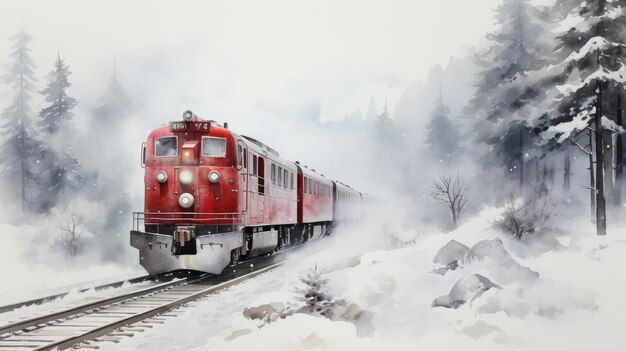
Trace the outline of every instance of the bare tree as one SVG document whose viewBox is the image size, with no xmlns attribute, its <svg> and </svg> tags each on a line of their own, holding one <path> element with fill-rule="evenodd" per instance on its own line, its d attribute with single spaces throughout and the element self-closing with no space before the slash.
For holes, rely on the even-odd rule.
<svg viewBox="0 0 626 351">
<path fill-rule="evenodd" d="M 61 226 L 60 228 L 63 232 L 63 236 L 60 239 L 60 244 L 66 251 L 70 257 L 75 256 L 78 252 L 81 244 L 80 240 L 83 234 L 80 228 L 82 221 L 80 217 L 75 214 L 71 214 L 66 224 Z"/>
<path fill-rule="evenodd" d="M 458 224 L 458 220 L 469 199 L 470 187 L 461 176 L 457 174 L 454 176 L 443 176 L 438 179 L 433 179 L 431 185 L 431 191 L 430 196 L 434 199 L 443 202 L 450 209 L 452 216 L 454 229 L 456 229 Z"/>
</svg>

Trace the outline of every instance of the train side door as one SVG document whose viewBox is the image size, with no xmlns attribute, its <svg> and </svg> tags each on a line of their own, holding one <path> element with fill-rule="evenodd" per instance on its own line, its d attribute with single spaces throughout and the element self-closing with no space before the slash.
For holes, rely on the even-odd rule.
<svg viewBox="0 0 626 351">
<path fill-rule="evenodd" d="M 266 192 L 265 165 L 265 159 L 259 155 L 258 160 L 258 186 L 257 209 L 257 215 L 259 219 L 259 222 L 263 223 L 267 221 L 265 221 L 265 196 Z"/>
<path fill-rule="evenodd" d="M 237 150 L 238 174 L 239 179 L 238 180 L 239 185 L 238 192 L 239 212 L 248 212 L 248 199 L 249 181 L 248 168 L 247 149 L 244 143 L 238 140 Z"/>
</svg>

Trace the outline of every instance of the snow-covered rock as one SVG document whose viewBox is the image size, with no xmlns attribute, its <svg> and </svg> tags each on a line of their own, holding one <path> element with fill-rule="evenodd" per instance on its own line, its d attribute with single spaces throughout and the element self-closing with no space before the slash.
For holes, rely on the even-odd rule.
<svg viewBox="0 0 626 351">
<path fill-rule="evenodd" d="M 448 295 L 441 296 L 437 298 L 432 302 L 431 306 L 436 307 L 457 308 L 467 302 L 471 302 L 482 295 L 483 293 L 492 288 L 503 289 L 497 284 L 493 283 L 490 279 L 478 274 L 471 274 L 461 278 L 456 282 Z"/>
<path fill-rule="evenodd" d="M 478 261 L 484 262 L 488 264 L 487 268 L 495 279 L 503 284 L 517 283 L 526 286 L 532 283 L 539 277 L 539 273 L 533 271 L 527 267 L 523 266 L 516 261 L 505 248 L 501 239 L 497 238 L 492 240 L 483 240 L 475 244 L 469 251 L 462 261 L 467 264 Z"/>
<path fill-rule="evenodd" d="M 450 240 L 447 244 L 437 251 L 437 253 L 433 259 L 433 262 L 438 264 L 442 266 L 449 266 L 465 257 L 470 250 L 470 248 L 463 244 L 455 240 Z"/>
</svg>

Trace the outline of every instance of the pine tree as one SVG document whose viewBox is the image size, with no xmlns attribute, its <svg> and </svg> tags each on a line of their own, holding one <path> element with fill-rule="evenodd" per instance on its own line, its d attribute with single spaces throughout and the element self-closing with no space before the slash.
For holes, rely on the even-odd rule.
<svg viewBox="0 0 626 351">
<path fill-rule="evenodd" d="M 71 85 L 68 78 L 71 73 L 68 67 L 61 58 L 59 53 L 55 66 L 55 70 L 49 73 L 48 78 L 48 86 L 41 92 L 45 97 L 45 101 L 51 104 L 47 107 L 42 109 L 40 112 L 41 121 L 38 123 L 41 129 L 50 135 L 54 135 L 66 125 L 74 116 L 72 109 L 77 105 L 78 101 L 67 95 L 66 91 Z"/>
<path fill-rule="evenodd" d="M 302 289 L 296 289 L 300 299 L 304 304 L 300 311 L 310 314 L 329 317 L 333 304 L 332 298 L 328 295 L 327 290 L 328 279 L 322 278 L 321 273 L 317 268 L 317 263 L 315 269 L 311 270 L 303 277 L 298 278 L 306 286 Z"/>
<path fill-rule="evenodd" d="M 377 130 L 379 137 L 386 141 L 390 141 L 393 136 L 393 121 L 388 110 L 387 101 L 386 99 L 384 105 L 382 113 L 378 115 L 376 125 Z"/>
<path fill-rule="evenodd" d="M 442 97 L 438 100 L 431 114 L 431 118 L 427 126 L 427 136 L 426 143 L 428 147 L 428 153 L 431 158 L 435 160 L 446 164 L 457 159 L 460 153 L 460 147 L 458 143 L 459 138 L 458 127 L 450 120 L 450 110 L 444 103 Z"/>
<path fill-rule="evenodd" d="M 124 118 L 130 112 L 131 102 L 129 98 L 119 82 L 117 76 L 117 66 L 115 60 L 114 62 L 113 75 L 109 85 L 105 93 L 101 99 L 101 105 L 94 111 L 97 118 L 97 121 L 103 124 L 108 123 L 115 122 Z"/>
<path fill-rule="evenodd" d="M 572 0 L 561 0 L 555 5 L 571 9 L 566 20 L 579 19 L 578 23 L 558 38 L 559 42 L 555 52 L 558 61 L 553 66 L 559 73 L 554 82 L 554 88 L 561 92 L 551 110 L 541 122 L 539 128 L 544 131 L 543 137 L 556 144 L 571 142 L 583 149 L 577 141 L 586 129 L 593 132 L 595 160 L 595 183 L 593 190 L 595 195 L 597 235 L 606 234 L 606 212 L 605 195 L 613 196 L 614 190 L 613 178 L 614 166 L 612 154 L 612 133 L 620 131 L 620 127 L 615 124 L 618 96 L 623 94 L 626 80 L 625 51 L 623 41 L 623 34 L 626 30 L 626 23 L 624 15 L 624 2 L 610 2 L 605 0 L 580 1 L 572 7 Z"/>
<path fill-rule="evenodd" d="M 531 129 L 528 125 L 528 114 L 529 103 L 540 97 L 543 89 L 539 78 L 528 74 L 543 68 L 552 48 L 550 26 L 544 11 L 532 5 L 529 0 L 505 0 L 496 10 L 497 30 L 487 35 L 491 45 L 486 51 L 477 56 L 476 63 L 485 69 L 479 74 L 476 86 L 476 91 L 465 112 L 474 118 L 474 132 L 476 141 L 485 146 L 485 158 L 492 165 L 503 167 L 507 176 L 513 169 L 520 179 L 520 185 L 524 186 L 525 158 L 532 146 L 529 133 Z"/>
<path fill-rule="evenodd" d="M 132 148 L 126 148 L 115 153 L 104 153 L 97 158 L 100 166 L 90 170 L 87 164 L 81 172 L 92 186 L 82 189 L 81 194 L 93 201 L 101 201 L 108 204 L 107 208 L 102 210 L 101 214 L 104 219 L 103 235 L 97 235 L 95 239 L 102 243 L 101 248 L 104 254 L 113 255 L 123 247 L 123 241 L 111 242 L 110 235 L 116 235 L 121 236 L 126 229 L 127 217 L 131 210 L 130 196 L 126 190 L 125 180 L 114 173 L 108 172 L 107 168 L 103 169 L 101 165 L 113 165 L 123 172 L 125 168 L 129 166 L 130 161 L 136 159 L 136 150 Z M 95 109 L 93 114 L 94 118 L 90 119 L 90 129 L 99 131 L 90 137 L 93 147 L 90 152 L 97 153 L 102 146 L 111 145 L 121 145 L 126 142 L 125 137 L 128 133 L 128 129 L 123 121 L 127 120 L 132 112 L 132 102 L 122 87 L 118 78 L 118 72 L 116 63 L 114 59 L 112 78 L 100 100 L 100 105 Z"/>
<path fill-rule="evenodd" d="M 3 156 L 2 163 L 2 171 L 9 184 L 17 184 L 20 193 L 19 197 L 22 213 L 30 209 L 29 204 L 32 194 L 32 190 L 36 183 L 36 163 L 39 158 L 41 150 L 41 145 L 37 138 L 36 131 L 32 119 L 33 115 L 30 106 L 34 89 L 33 84 L 35 82 L 34 73 L 35 66 L 30 56 L 28 45 L 32 38 L 21 27 L 18 32 L 10 38 L 13 42 L 11 56 L 13 61 L 9 66 L 9 72 L 2 77 L 4 82 L 10 84 L 15 92 L 12 102 L 1 114 L 2 121 L 0 125 L 0 134 L 6 139 L 0 147 L 0 152 Z"/>
<path fill-rule="evenodd" d="M 41 92 L 50 105 L 40 110 L 40 118 L 39 125 L 47 141 L 44 153 L 45 166 L 49 169 L 41 184 L 47 189 L 40 199 L 43 212 L 49 210 L 63 197 L 63 202 L 68 187 L 75 187 L 82 181 L 79 173 L 80 165 L 73 155 L 71 140 L 74 136 L 74 129 L 70 122 L 74 116 L 72 111 L 79 101 L 67 95 L 66 91 L 71 85 L 68 78 L 71 73 L 59 54 L 54 69 L 49 75 L 47 87 Z"/>
</svg>

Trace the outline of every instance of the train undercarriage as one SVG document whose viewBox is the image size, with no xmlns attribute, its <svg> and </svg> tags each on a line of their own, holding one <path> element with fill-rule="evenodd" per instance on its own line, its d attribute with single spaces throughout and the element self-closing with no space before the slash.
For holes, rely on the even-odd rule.
<svg viewBox="0 0 626 351">
<path fill-rule="evenodd" d="M 215 226 L 154 226 L 146 225 L 145 231 L 133 230 L 130 236 L 131 245 L 139 250 L 140 258 L 140 264 L 152 275 L 179 270 L 193 270 L 215 274 L 219 274 L 228 266 L 244 259 L 273 253 L 288 247 L 319 238 L 330 233 L 332 228 L 332 222 L 322 222 L 299 225 L 283 225 L 248 227 L 226 226 L 219 227 Z"/>
</svg>

